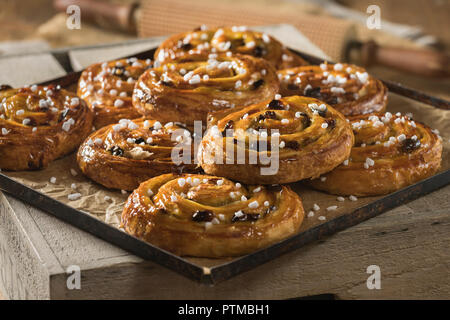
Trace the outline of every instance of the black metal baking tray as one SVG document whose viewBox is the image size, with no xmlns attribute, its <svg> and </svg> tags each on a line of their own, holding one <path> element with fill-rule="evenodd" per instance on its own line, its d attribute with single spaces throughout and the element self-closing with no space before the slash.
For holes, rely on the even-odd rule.
<svg viewBox="0 0 450 320">
<path fill-rule="evenodd" d="M 168 268 L 189 278 L 205 284 L 213 285 L 258 266 L 283 254 L 299 248 L 304 245 L 362 222 L 395 207 L 408 202 L 442 187 L 450 183 L 450 168 L 417 183 L 377 199 L 338 217 L 306 230 L 280 242 L 245 256 L 239 257 L 211 267 L 207 267 L 190 259 L 178 256 L 145 242 L 109 225 L 89 214 L 71 207 L 12 179 L 6 175 L 0 172 L 0 189 L 15 197 L 89 233 L 143 258 Z M 383 81 L 391 92 L 438 108 L 450 110 L 450 102 L 388 81 Z M 76 84 L 81 72 L 73 72 L 65 76 L 41 83 L 42 85 L 57 83 L 64 87 L 68 87 Z M 312 64 L 322 63 L 323 59 L 292 50 Z M 155 48 L 132 56 L 143 59 L 152 58 Z"/>
</svg>

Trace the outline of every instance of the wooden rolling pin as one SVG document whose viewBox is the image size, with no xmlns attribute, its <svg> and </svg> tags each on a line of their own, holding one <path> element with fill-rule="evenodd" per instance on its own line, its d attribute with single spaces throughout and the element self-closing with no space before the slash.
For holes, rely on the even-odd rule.
<svg viewBox="0 0 450 320">
<path fill-rule="evenodd" d="M 246 3 L 235 6 L 225 3 L 212 3 L 208 1 L 160 0 L 151 0 L 126 4 L 117 4 L 96 0 L 54 0 L 54 5 L 57 10 L 65 12 L 68 5 L 78 5 L 81 9 L 82 21 L 96 24 L 104 28 L 109 28 L 134 33 L 138 32 L 139 36 L 146 37 L 176 33 L 192 29 L 202 24 L 213 26 L 240 25 L 261 25 L 266 24 L 289 23 L 295 26 L 336 61 L 357 61 L 366 66 L 375 65 L 387 67 L 422 76 L 435 77 L 446 77 L 450 75 L 449 65 L 450 57 L 438 51 L 419 49 L 408 49 L 393 47 L 381 46 L 372 41 L 364 43 L 355 40 L 351 30 L 351 23 L 333 18 L 287 12 L 283 12 L 273 15 L 271 10 L 267 6 L 263 8 Z"/>
</svg>

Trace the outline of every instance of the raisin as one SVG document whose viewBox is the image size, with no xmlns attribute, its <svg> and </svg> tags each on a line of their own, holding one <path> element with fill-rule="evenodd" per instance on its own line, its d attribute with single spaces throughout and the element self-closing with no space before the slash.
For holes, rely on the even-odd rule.
<svg viewBox="0 0 450 320">
<path fill-rule="evenodd" d="M 328 104 L 333 105 L 337 104 L 338 102 L 338 100 L 336 96 L 332 96 L 326 99 L 324 99 Z"/>
<path fill-rule="evenodd" d="M 260 218 L 260 214 L 246 214 L 246 220 L 249 221 L 255 221 L 259 219 Z"/>
<path fill-rule="evenodd" d="M 110 151 L 112 155 L 117 156 L 123 156 L 124 152 L 124 150 L 117 146 L 113 146 L 109 151 Z"/>
<path fill-rule="evenodd" d="M 229 120 L 224 127 L 224 130 L 222 132 L 222 136 L 226 136 L 226 130 L 229 129 L 233 129 L 234 127 L 234 122 L 231 120 Z"/>
<path fill-rule="evenodd" d="M 406 138 L 408 139 L 403 140 L 400 145 L 400 150 L 405 153 L 410 153 L 417 149 L 421 146 L 421 144 L 419 140 L 414 140 L 410 138 Z"/>
<path fill-rule="evenodd" d="M 282 189 L 281 185 L 277 184 L 273 184 L 271 185 L 267 185 L 266 188 L 268 191 L 274 192 L 278 192 L 282 191 Z"/>
<path fill-rule="evenodd" d="M 266 54 L 266 53 L 263 47 L 259 46 L 256 46 L 254 50 L 253 51 L 253 55 L 256 57 L 261 57 Z"/>
<path fill-rule="evenodd" d="M 191 49 L 192 49 L 192 44 L 190 43 L 183 43 L 180 48 L 186 51 L 187 51 Z"/>
<path fill-rule="evenodd" d="M 264 213 L 264 217 L 265 216 L 276 210 L 276 206 L 273 205 L 269 207 L 269 209 L 268 207 Z"/>
<path fill-rule="evenodd" d="M 135 141 L 136 144 L 140 144 L 144 142 L 145 144 L 145 140 L 141 137 L 139 139 L 138 137 Z"/>
<path fill-rule="evenodd" d="M 285 144 L 286 147 L 294 150 L 298 150 L 300 146 L 298 142 L 296 141 L 287 141 Z"/>
<path fill-rule="evenodd" d="M 279 100 L 274 100 L 276 99 L 272 100 L 268 105 L 268 108 L 278 110 L 284 110 L 284 106 L 282 102 Z"/>
<path fill-rule="evenodd" d="M 264 80 L 262 79 L 260 79 L 256 81 L 252 84 L 252 89 L 255 90 L 257 89 L 264 84 Z"/>
<path fill-rule="evenodd" d="M 157 209 L 157 213 L 160 214 L 167 214 L 168 213 L 166 209 L 162 208 L 158 208 L 160 209 Z"/>
<path fill-rule="evenodd" d="M 326 110 L 321 110 L 313 108 L 313 110 L 317 111 L 319 115 L 319 116 L 324 117 L 326 117 L 327 112 L 327 108 L 324 109 Z"/>
<path fill-rule="evenodd" d="M 321 88 L 319 87 L 315 87 L 306 90 L 304 95 L 308 97 L 311 97 L 319 99 L 321 98 Z"/>
<path fill-rule="evenodd" d="M 67 109 L 64 109 L 62 113 L 60 115 L 58 119 L 58 122 L 61 122 L 67 115 L 69 113 L 70 109 L 66 108 Z M 43 108 L 40 109 L 43 110 Z"/>
<path fill-rule="evenodd" d="M 232 218 L 231 222 L 238 222 L 251 221 L 255 221 L 259 219 L 260 218 L 260 214 L 244 214 L 240 216 L 236 216 L 236 213 Z"/>
<path fill-rule="evenodd" d="M 260 121 L 262 121 L 266 119 L 277 119 L 276 113 L 273 111 L 269 111 L 271 110 L 267 111 L 263 114 L 260 114 L 257 119 L 258 123 Z"/>
<path fill-rule="evenodd" d="M 245 221 L 246 217 L 245 213 L 243 216 L 239 216 L 239 217 L 235 215 L 232 217 L 231 221 L 234 222 L 241 221 Z"/>
<path fill-rule="evenodd" d="M 161 83 L 166 86 L 173 87 L 173 82 L 169 81 L 165 81 L 161 80 Z"/>
<path fill-rule="evenodd" d="M 125 69 L 125 67 L 121 66 L 117 66 L 113 67 L 111 72 L 113 76 L 114 75 L 120 77 L 124 77 Z"/>
<path fill-rule="evenodd" d="M 291 90 L 295 91 L 299 89 L 300 88 L 296 85 L 291 83 L 289 83 L 287 87 L 289 91 L 290 90 Z"/>
<path fill-rule="evenodd" d="M 228 129 L 232 129 L 234 126 L 234 122 L 231 120 L 229 120 L 226 124 L 224 128 L 225 130 Z"/>
<path fill-rule="evenodd" d="M 304 128 L 306 128 L 310 126 L 311 125 L 311 121 L 308 115 L 302 112 L 300 112 L 301 121 L 303 125 Z"/>
<path fill-rule="evenodd" d="M 196 222 L 204 222 L 213 220 L 214 216 L 215 215 L 211 212 L 206 210 L 201 210 L 203 211 L 197 210 L 192 216 L 192 220 Z"/>
<path fill-rule="evenodd" d="M 326 119 L 326 123 L 328 124 L 328 128 L 331 130 L 332 129 L 336 126 L 336 121 L 333 119 Z"/>
<path fill-rule="evenodd" d="M 257 122 L 264 121 L 266 118 L 264 114 L 260 114 L 257 119 Z"/>
<path fill-rule="evenodd" d="M 13 88 L 9 85 L 2 84 L 1 86 L 0 84 L 0 91 L 12 89 Z"/>
<path fill-rule="evenodd" d="M 266 111 L 264 115 L 265 115 L 266 118 L 271 119 L 277 119 L 276 113 L 273 111 L 269 111 L 271 110 L 267 111 Z"/>
</svg>

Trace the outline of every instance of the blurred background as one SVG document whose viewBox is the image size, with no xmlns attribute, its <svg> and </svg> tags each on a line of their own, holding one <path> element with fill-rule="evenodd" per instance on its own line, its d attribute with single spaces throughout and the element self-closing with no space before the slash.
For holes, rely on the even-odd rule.
<svg viewBox="0 0 450 320">
<path fill-rule="evenodd" d="M 347 61 L 365 66 L 376 76 L 389 80 L 397 81 L 414 88 L 449 99 L 450 91 L 448 56 L 450 52 L 450 0 L 279 0 L 190 0 L 77 0 L 0 0 L 0 58 L 16 55 L 55 50 L 72 46 L 84 46 L 123 42 L 138 38 L 165 36 L 175 33 L 190 30 L 202 24 L 211 26 L 232 25 L 270 25 L 284 23 L 291 24 L 307 37 L 334 61 Z M 66 24 L 68 15 L 65 9 L 72 4 L 78 4 L 81 8 L 81 29 L 69 29 Z M 381 29 L 368 29 L 367 20 L 375 11 L 367 12 L 368 8 L 374 5 L 378 6 L 381 19 Z"/>
</svg>

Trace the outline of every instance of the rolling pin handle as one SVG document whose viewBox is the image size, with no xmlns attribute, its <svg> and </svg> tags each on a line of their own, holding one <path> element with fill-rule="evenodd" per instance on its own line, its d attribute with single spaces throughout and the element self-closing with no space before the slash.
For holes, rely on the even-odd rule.
<svg viewBox="0 0 450 320">
<path fill-rule="evenodd" d="M 361 57 L 362 61 L 365 66 L 376 65 L 380 65 L 397 69 L 403 71 L 416 74 L 421 76 L 438 77 L 448 77 L 450 74 L 449 65 L 450 57 L 442 53 L 433 50 L 417 49 L 413 49 L 389 47 L 382 47 L 378 45 L 373 41 L 369 41 L 361 45 Z"/>
</svg>

